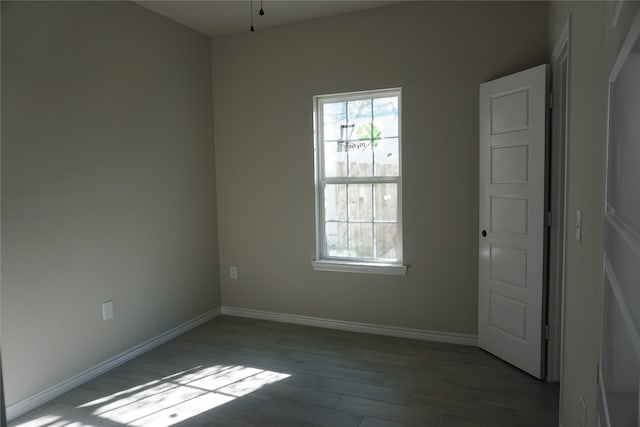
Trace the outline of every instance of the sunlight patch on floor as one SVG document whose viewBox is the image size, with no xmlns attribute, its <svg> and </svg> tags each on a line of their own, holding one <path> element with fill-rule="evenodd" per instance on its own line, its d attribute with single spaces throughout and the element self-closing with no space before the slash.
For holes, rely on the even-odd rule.
<svg viewBox="0 0 640 427">
<path fill-rule="evenodd" d="M 132 426 L 149 426 L 160 427 L 173 425 L 198 415 L 255 391 L 266 385 L 280 381 L 291 376 L 287 374 L 242 366 L 224 366 L 218 365 L 205 368 L 199 367 L 178 373 L 100 398 L 79 406 L 85 408 L 94 408 L 92 415 L 114 422 Z"/>
<path fill-rule="evenodd" d="M 34 420 L 30 421 L 20 424 L 16 427 L 45 427 L 56 426 L 54 427 L 62 426 L 66 426 L 69 422 L 65 420 L 61 420 L 61 416 L 48 415 L 46 416 L 42 416 Z"/>
<path fill-rule="evenodd" d="M 168 427 L 204 413 L 240 397 L 245 396 L 265 386 L 289 378 L 288 374 L 242 366 L 228 366 L 219 365 L 203 368 L 199 366 L 111 394 L 79 405 L 78 409 L 92 410 L 90 417 L 104 420 L 106 424 L 116 424 L 130 426 Z M 15 427 L 74 427 L 99 425 L 94 423 L 87 424 L 86 420 L 72 419 L 67 416 L 47 415 L 18 425 Z M 84 418 L 79 413 L 78 418 Z"/>
</svg>

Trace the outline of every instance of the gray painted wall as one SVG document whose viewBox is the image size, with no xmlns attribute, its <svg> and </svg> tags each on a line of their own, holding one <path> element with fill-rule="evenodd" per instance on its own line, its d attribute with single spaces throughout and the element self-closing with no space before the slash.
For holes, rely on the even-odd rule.
<svg viewBox="0 0 640 427">
<path fill-rule="evenodd" d="M 217 244 L 215 178 L 211 96 L 210 39 L 129 2 L 2 2 L 2 351 L 7 401 L 10 405 L 220 305 Z M 113 299 L 116 318 L 106 322 L 101 318 L 101 303 Z"/>
<path fill-rule="evenodd" d="M 343 320 L 475 335 L 477 323 L 478 174 L 478 87 L 480 83 L 547 62 L 547 3 L 411 2 L 385 8 L 219 38 L 213 40 L 213 81 L 221 284 L 223 305 Z M 309 261 L 315 257 L 312 99 L 314 95 L 393 87 L 403 87 L 403 161 L 404 245 L 405 261 L 410 267 L 406 277 L 313 271 Z M 239 266 L 239 280 L 228 279 L 229 264 Z"/>
</svg>

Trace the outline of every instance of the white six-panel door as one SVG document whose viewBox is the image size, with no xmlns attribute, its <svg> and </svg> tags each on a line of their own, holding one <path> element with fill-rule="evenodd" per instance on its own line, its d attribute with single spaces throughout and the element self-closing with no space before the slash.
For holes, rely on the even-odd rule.
<svg viewBox="0 0 640 427">
<path fill-rule="evenodd" d="M 480 113 L 479 264 L 478 344 L 484 349 L 538 378 L 543 378 L 543 331 L 545 284 L 546 185 L 547 101 L 547 64 L 489 82 L 480 85 Z"/>
</svg>

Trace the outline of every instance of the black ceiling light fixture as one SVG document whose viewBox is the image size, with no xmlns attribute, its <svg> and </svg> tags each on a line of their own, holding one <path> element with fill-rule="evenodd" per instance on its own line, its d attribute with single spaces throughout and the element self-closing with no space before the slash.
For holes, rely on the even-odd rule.
<svg viewBox="0 0 640 427">
<path fill-rule="evenodd" d="M 253 24 L 253 0 L 250 0 L 250 20 L 251 22 L 250 31 L 253 32 L 255 31 Z"/>
<path fill-rule="evenodd" d="M 254 19 L 253 14 L 253 0 L 249 0 L 250 2 L 250 31 L 254 33 L 255 30 L 253 22 Z M 263 0 L 260 0 L 260 10 L 258 14 L 263 17 L 265 14 L 263 7 Z"/>
</svg>

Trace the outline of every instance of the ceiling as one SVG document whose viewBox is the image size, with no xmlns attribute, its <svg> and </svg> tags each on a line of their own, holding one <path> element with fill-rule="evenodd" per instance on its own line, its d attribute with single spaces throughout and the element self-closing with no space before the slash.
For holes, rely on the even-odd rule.
<svg viewBox="0 0 640 427">
<path fill-rule="evenodd" d="M 228 0 L 168 0 L 154 0 L 150 1 L 142 0 L 133 1 L 138 4 L 198 31 L 212 37 L 238 32 L 249 31 L 251 15 L 251 3 L 253 8 L 255 31 L 269 27 L 320 18 L 388 5 L 400 1 L 366 0 L 299 0 L 295 1 L 263 0 L 262 4 L 265 14 L 261 16 L 257 15 L 262 5 L 260 0 Z"/>
</svg>

